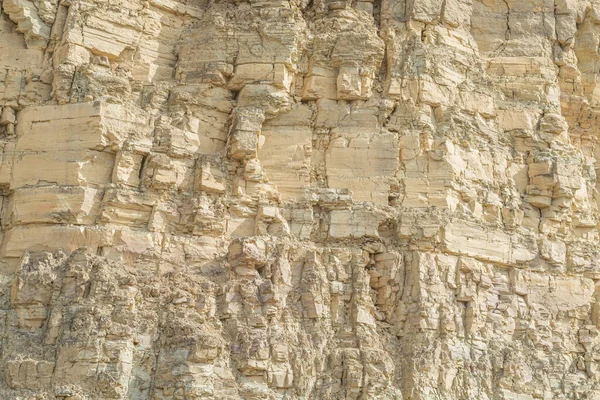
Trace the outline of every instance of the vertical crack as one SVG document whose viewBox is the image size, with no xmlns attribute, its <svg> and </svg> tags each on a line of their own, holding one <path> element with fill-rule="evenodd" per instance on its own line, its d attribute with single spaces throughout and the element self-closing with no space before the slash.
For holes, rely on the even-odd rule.
<svg viewBox="0 0 600 400">
<path fill-rule="evenodd" d="M 511 33 L 510 24 L 510 7 L 507 1 L 508 0 L 503 0 L 507 8 L 506 21 L 506 27 L 505 36 L 505 40 L 510 40 Z"/>
</svg>

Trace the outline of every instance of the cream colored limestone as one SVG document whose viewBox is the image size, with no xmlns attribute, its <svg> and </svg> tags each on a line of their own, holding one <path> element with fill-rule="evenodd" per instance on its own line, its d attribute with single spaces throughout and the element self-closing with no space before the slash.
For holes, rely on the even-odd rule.
<svg viewBox="0 0 600 400">
<path fill-rule="evenodd" d="M 30 400 L 211 399 L 501 400 L 600 399 L 600 212 L 599 208 L 600 128 L 600 2 L 593 0 L 267 0 L 263 1 L 151 0 L 0 0 L 0 399 Z"/>
</svg>

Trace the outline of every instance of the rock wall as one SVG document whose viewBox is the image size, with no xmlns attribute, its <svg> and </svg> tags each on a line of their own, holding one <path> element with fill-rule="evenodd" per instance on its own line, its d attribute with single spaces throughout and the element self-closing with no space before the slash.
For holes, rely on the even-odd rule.
<svg viewBox="0 0 600 400">
<path fill-rule="evenodd" d="M 0 226 L 0 399 L 382 399 L 426 400 L 600 399 L 600 256 L 598 170 L 600 166 L 600 0 L 358 0 L 0 0 Z"/>
</svg>

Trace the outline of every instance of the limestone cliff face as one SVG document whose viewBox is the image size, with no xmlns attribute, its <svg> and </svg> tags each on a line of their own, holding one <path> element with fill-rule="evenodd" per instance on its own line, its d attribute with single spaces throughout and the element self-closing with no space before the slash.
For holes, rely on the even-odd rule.
<svg viewBox="0 0 600 400">
<path fill-rule="evenodd" d="M 307 399 L 483 399 L 600 399 L 600 256 L 598 170 L 600 166 L 600 0 L 250 0 L 0 0 L 0 187 L 1 191 L 0 304 L 0 399 Z"/>
</svg>

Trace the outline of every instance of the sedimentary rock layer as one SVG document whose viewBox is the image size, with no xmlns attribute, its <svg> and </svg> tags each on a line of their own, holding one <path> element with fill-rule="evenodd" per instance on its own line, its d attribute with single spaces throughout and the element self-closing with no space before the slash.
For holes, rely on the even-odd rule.
<svg viewBox="0 0 600 400">
<path fill-rule="evenodd" d="M 598 170 L 600 166 L 600 2 L 596 0 L 250 0 L 0 0 L 0 399 L 332 399 L 485 399 L 600 399 L 600 256 Z"/>
</svg>

